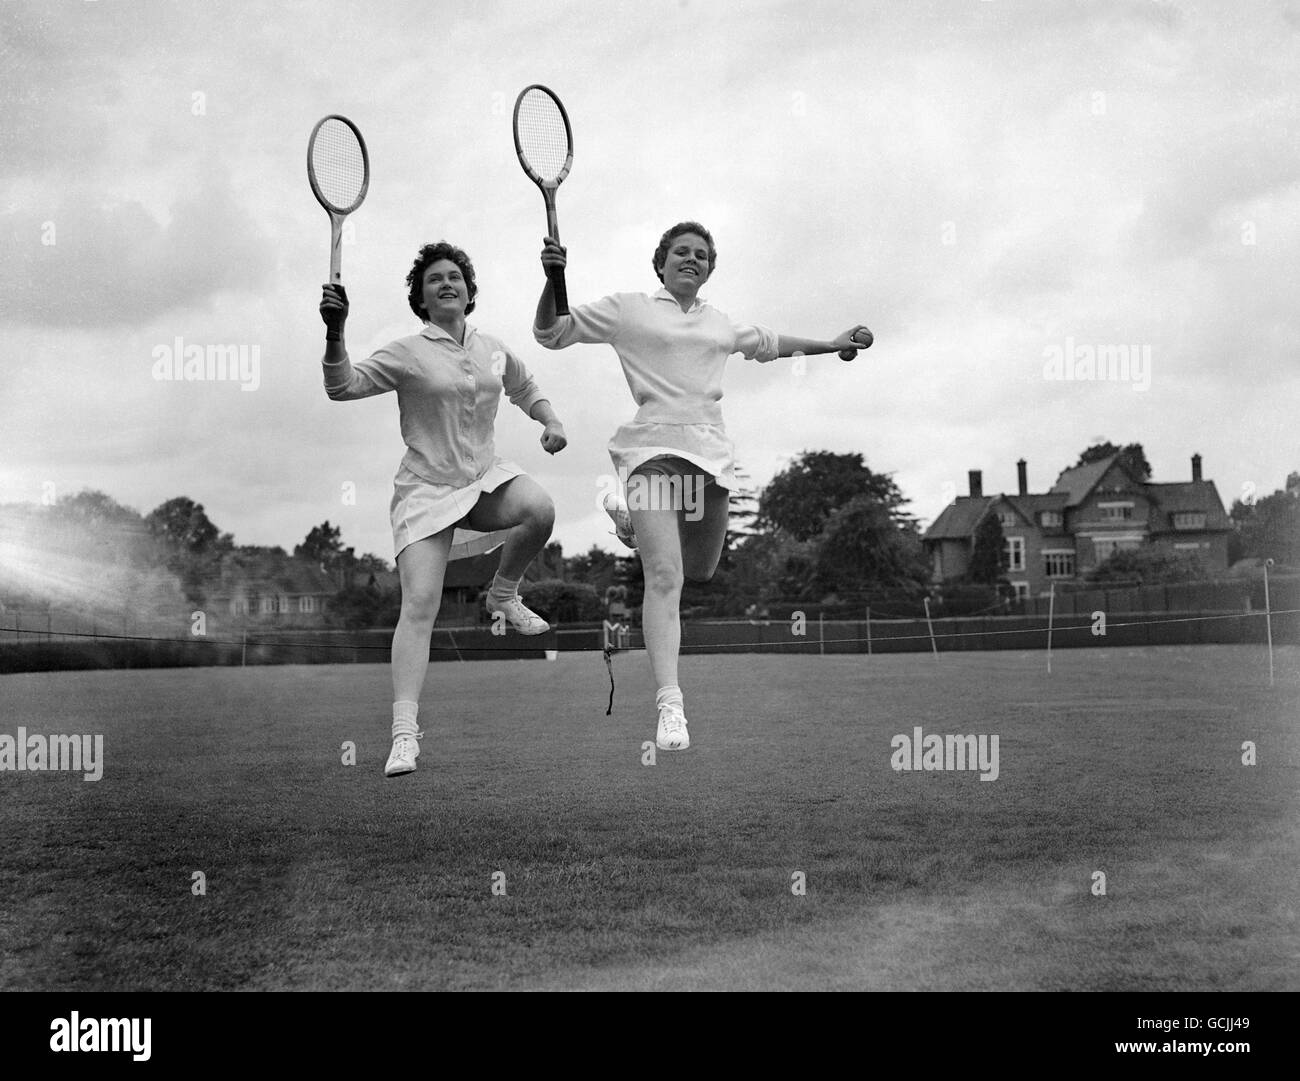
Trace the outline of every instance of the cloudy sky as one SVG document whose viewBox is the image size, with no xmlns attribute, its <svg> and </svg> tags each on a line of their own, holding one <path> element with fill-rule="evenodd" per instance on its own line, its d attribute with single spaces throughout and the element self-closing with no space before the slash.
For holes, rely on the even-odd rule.
<svg viewBox="0 0 1300 1081">
<path fill-rule="evenodd" d="M 97 488 L 144 512 L 172 496 L 189 495 L 241 543 L 293 545 L 324 518 L 342 525 L 345 543 L 392 559 L 387 507 L 401 448 L 395 396 L 333 404 L 321 390 L 319 292 L 328 270 L 328 221 L 307 187 L 304 147 L 314 121 L 330 112 L 351 116 L 368 139 L 373 181 L 343 255 L 353 357 L 418 328 L 406 307 L 403 279 L 419 244 L 445 237 L 472 253 L 482 290 L 472 322 L 512 343 L 565 420 L 570 447 L 552 459 L 536 443 L 541 430 L 506 403 L 498 421 L 498 452 L 518 461 L 554 495 L 565 551 L 617 545 L 596 506 L 610 433 L 634 411 L 615 356 L 606 346 L 547 353 L 531 340 L 544 207 L 514 160 L 509 109 L 525 84 L 548 83 L 567 105 L 575 128 L 575 165 L 558 198 L 572 300 L 655 287 L 649 257 L 664 227 L 692 217 L 715 231 L 721 259 L 704 295 L 732 318 L 806 336 L 830 336 L 861 320 L 873 328 L 877 344 L 850 366 L 832 356 L 763 366 L 733 359 L 722 406 L 742 464 L 760 485 L 802 449 L 862 452 L 872 469 L 893 474 L 921 518 L 931 521 L 978 467 L 987 491 L 1014 490 L 1019 456 L 1040 492 L 1095 439 L 1143 443 L 1158 480 L 1187 480 L 1196 451 L 1224 499 L 1276 489 L 1300 462 L 1300 272 L 1299 3 L 1028 0 L 432 3 L 419 0 L 205 3 L 195 0 L 0 0 L 0 503 Z M 238 345 L 260 361 L 257 383 L 158 381 L 154 361 L 180 338 L 186 346 Z M 1124 346 L 1132 359 L 1110 379 L 1051 378 Z"/>
</svg>

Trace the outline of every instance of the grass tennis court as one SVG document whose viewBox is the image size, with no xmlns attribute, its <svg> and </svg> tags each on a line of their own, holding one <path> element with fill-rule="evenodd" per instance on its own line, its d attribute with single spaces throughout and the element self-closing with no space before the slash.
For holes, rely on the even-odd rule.
<svg viewBox="0 0 1300 1081">
<path fill-rule="evenodd" d="M 0 676 L 0 733 L 103 733 L 103 780 L 64 773 L 0 772 L 0 989 L 860 989 L 1299 990 L 1300 649 L 1279 650 L 1273 689 L 1262 648 L 1206 646 L 1069 651 L 1056 656 L 1049 676 L 1041 653 L 856 656 L 691 656 L 681 662 L 693 749 L 642 765 L 642 742 L 654 738 L 650 677 L 642 654 L 618 655 L 615 715 L 604 717 L 609 684 L 600 654 L 562 654 L 558 660 L 433 665 L 426 690 L 419 772 L 387 781 L 389 670 L 381 665 L 111 671 Z M 891 739 L 920 725 L 927 734 L 998 734 L 999 779 L 984 783 L 977 772 L 894 772 Z M 1241 764 L 1245 740 L 1257 744 L 1258 765 Z M 356 766 L 342 765 L 344 741 L 356 742 Z M 1092 895 L 1094 871 L 1106 873 L 1106 896 Z M 206 875 L 206 896 L 191 893 L 194 871 Z M 806 875 L 806 895 L 791 893 L 794 872 Z"/>
</svg>

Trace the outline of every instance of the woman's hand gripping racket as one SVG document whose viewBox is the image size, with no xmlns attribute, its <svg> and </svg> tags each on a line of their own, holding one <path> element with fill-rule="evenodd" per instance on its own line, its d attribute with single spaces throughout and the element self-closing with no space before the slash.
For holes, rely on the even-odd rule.
<svg viewBox="0 0 1300 1081">
<path fill-rule="evenodd" d="M 314 195 L 330 217 L 331 233 L 330 279 L 325 289 L 320 311 L 327 327 L 327 336 L 340 336 L 347 316 L 348 302 L 341 280 L 341 252 L 343 220 L 361 205 L 367 193 L 369 180 L 369 164 L 366 146 L 355 124 L 343 116 L 331 115 L 319 121 L 313 129 L 308 143 L 307 164 L 309 182 Z"/>
<path fill-rule="evenodd" d="M 870 330 L 865 325 L 858 325 L 846 333 L 848 343 L 851 343 L 851 347 L 847 347 L 839 351 L 838 355 L 841 360 L 848 362 L 853 361 L 856 357 L 858 349 L 866 349 L 872 345 L 874 338 Z"/>
<path fill-rule="evenodd" d="M 554 193 L 568 174 L 572 163 L 572 133 L 566 111 L 555 94 L 544 86 L 535 84 L 527 87 L 521 92 L 515 104 L 513 119 L 514 142 L 519 161 L 526 175 L 541 189 L 546 206 L 548 235 L 558 243 L 559 237 Z M 555 267 L 548 271 L 555 298 L 556 315 L 568 315 L 567 294 L 563 267 Z"/>
</svg>

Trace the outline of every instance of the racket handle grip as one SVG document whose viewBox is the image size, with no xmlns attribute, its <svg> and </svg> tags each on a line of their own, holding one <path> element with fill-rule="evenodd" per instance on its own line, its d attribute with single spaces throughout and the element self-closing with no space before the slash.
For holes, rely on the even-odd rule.
<svg viewBox="0 0 1300 1081">
<path fill-rule="evenodd" d="M 569 315 L 566 284 L 564 272 L 562 268 L 550 270 L 549 277 L 552 285 L 557 316 L 565 316 Z"/>
<path fill-rule="evenodd" d="M 341 267 L 342 217 L 331 213 L 330 282 L 336 284 L 341 283 Z"/>
</svg>

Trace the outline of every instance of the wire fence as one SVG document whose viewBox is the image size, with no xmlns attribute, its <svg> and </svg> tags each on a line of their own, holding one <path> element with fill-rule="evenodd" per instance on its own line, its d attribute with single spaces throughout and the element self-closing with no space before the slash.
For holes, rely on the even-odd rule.
<svg viewBox="0 0 1300 1081">
<path fill-rule="evenodd" d="M 1017 616 L 989 615 L 930 620 L 833 620 L 797 611 L 788 619 L 700 620 L 683 622 L 682 653 L 878 654 L 920 651 L 1033 650 L 1107 646 L 1221 644 L 1300 645 L 1300 607 L 1231 613 L 1153 614 L 1138 618 L 1109 618 L 1102 612 Z M 52 617 L 43 629 L 28 622 L 6 625 L 0 613 L 0 672 L 45 671 L 68 669 L 355 663 L 387 663 L 391 649 L 392 628 L 355 631 L 306 630 L 262 631 L 247 629 L 225 634 L 162 635 L 124 623 L 121 634 L 96 624 L 88 630 L 56 630 Z M 605 623 L 561 626 L 535 637 L 495 633 L 489 628 L 435 628 L 430 647 L 431 661 L 553 658 L 562 652 L 592 651 L 610 653 L 645 649 L 640 628 Z"/>
</svg>

